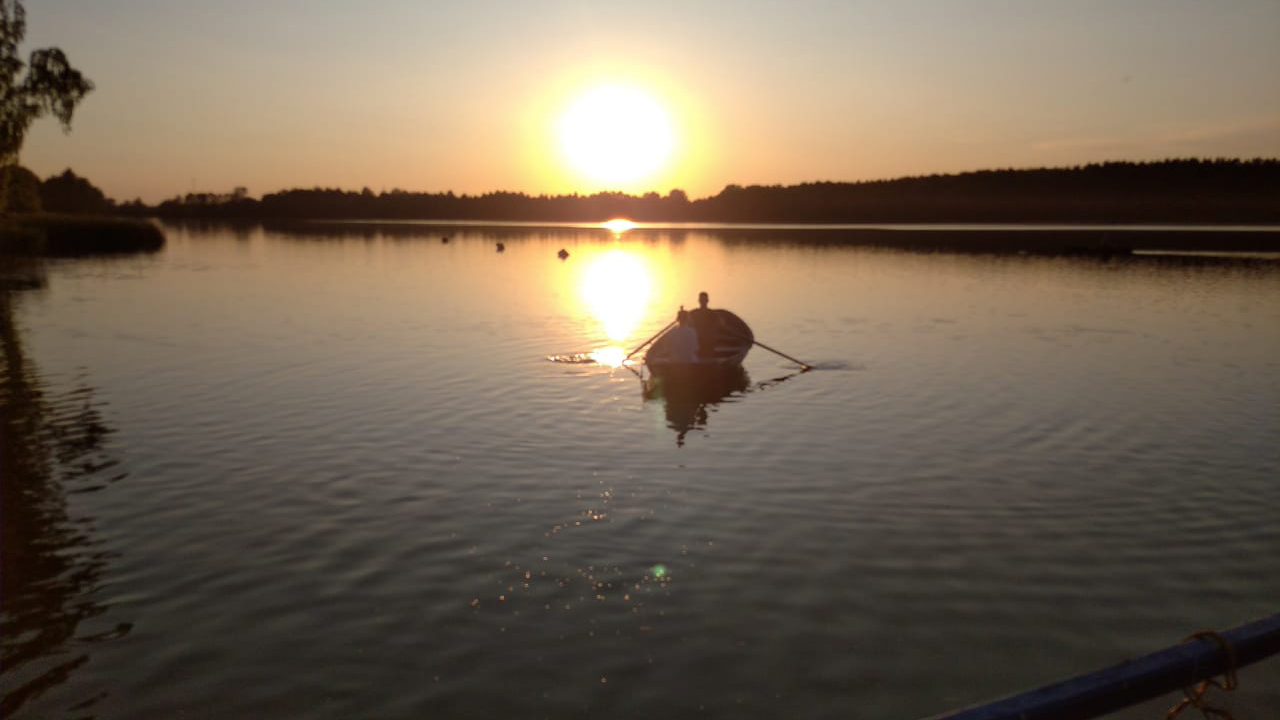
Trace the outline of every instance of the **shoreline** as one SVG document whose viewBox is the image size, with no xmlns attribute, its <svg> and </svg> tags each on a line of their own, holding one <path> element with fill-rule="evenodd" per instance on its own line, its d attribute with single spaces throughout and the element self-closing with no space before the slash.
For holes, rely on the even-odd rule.
<svg viewBox="0 0 1280 720">
<path fill-rule="evenodd" d="M 249 220 L 228 222 L 208 219 L 158 220 L 176 226 L 222 224 L 260 227 L 268 231 L 289 234 L 332 233 L 336 235 L 367 238 L 374 234 L 402 237 L 435 237 L 440 230 L 485 231 L 515 236 L 536 228 L 628 240 L 661 235 L 696 233 L 714 234 L 730 242 L 782 242 L 799 244 L 880 247 L 912 250 L 1005 253 L 1116 255 L 1151 252 L 1280 253 L 1280 225 L 1151 225 L 935 224 L 863 224 L 853 225 L 640 223 L 621 232 L 588 222 L 388 220 Z"/>
<path fill-rule="evenodd" d="M 35 214 L 0 217 L 0 255 L 20 255 L 54 257 L 94 255 L 108 255 L 158 251 L 164 247 L 166 239 L 160 227 L 152 220 L 118 216 Z"/>
</svg>

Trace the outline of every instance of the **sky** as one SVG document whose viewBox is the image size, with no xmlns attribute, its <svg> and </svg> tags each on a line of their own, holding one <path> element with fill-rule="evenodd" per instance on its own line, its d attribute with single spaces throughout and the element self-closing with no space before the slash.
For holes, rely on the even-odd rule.
<svg viewBox="0 0 1280 720">
<path fill-rule="evenodd" d="M 69 167 L 118 200 L 158 201 L 190 192 L 228 192 L 241 185 L 253 196 L 295 187 L 478 193 L 503 190 L 540 194 L 685 190 L 693 198 L 713 195 L 728 184 L 791 184 L 810 181 L 855 181 L 995 168 L 1067 166 L 1110 160 L 1152 160 L 1176 157 L 1280 157 L 1280 0 L 841 0 L 657 0 L 641 3 L 594 0 L 372 0 L 361 2 L 322 0 L 26 0 L 28 29 L 22 52 L 55 45 L 97 86 L 77 110 L 69 134 L 52 117 L 36 121 L 20 160 L 43 178 Z M 612 88 L 646 100 L 641 104 L 604 104 L 573 124 L 564 119 L 597 88 Z M 612 172 L 582 162 L 594 152 Z"/>
</svg>

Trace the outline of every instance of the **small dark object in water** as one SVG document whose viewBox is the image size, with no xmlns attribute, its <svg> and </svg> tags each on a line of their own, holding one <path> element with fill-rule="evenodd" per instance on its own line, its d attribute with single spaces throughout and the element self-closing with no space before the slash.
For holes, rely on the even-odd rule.
<svg viewBox="0 0 1280 720">
<path fill-rule="evenodd" d="M 503 252 L 505 249 L 505 244 L 500 242 L 496 244 L 496 248 L 497 252 Z"/>
<path fill-rule="evenodd" d="M 562 260 L 566 259 L 570 255 L 566 250 L 562 248 L 558 253 L 558 257 Z"/>
<path fill-rule="evenodd" d="M 449 242 L 449 238 L 447 236 L 445 237 L 441 237 L 441 242 L 446 244 Z"/>
</svg>

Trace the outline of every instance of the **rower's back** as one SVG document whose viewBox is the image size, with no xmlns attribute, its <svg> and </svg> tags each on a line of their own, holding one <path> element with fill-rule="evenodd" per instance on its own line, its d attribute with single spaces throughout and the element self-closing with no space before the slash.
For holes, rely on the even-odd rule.
<svg viewBox="0 0 1280 720">
<path fill-rule="evenodd" d="M 719 336 L 720 320 L 715 311 L 708 307 L 709 295 L 704 291 L 699 293 L 699 308 L 689 312 L 689 324 L 697 331 L 699 356 L 704 362 L 713 359 L 715 355 L 715 349 Z"/>
</svg>

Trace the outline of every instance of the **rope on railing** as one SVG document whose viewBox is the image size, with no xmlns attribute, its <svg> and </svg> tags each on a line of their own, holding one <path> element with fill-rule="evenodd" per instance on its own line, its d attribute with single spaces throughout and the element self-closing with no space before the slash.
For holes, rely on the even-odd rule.
<svg viewBox="0 0 1280 720">
<path fill-rule="evenodd" d="M 1183 640 L 1210 639 L 1217 642 L 1227 660 L 1221 683 L 1214 677 L 1206 678 L 1193 689 L 1185 689 L 1183 699 L 1169 709 L 1164 720 L 1172 720 L 1188 707 L 1195 707 L 1206 720 L 1212 717 L 1224 720 L 1235 720 L 1227 709 L 1210 705 L 1205 697 L 1211 688 L 1217 688 L 1224 692 L 1232 691 L 1238 686 L 1237 669 L 1237 656 L 1234 646 L 1216 631 L 1208 630 L 1194 633 Z"/>
<path fill-rule="evenodd" d="M 1242 625 L 1215 633 L 1199 633 L 1177 645 L 1128 660 L 1115 665 L 980 705 L 934 717 L 933 720 L 1087 720 L 1196 684 L 1196 690 L 1187 693 L 1189 707 L 1197 707 L 1208 719 L 1229 720 L 1226 711 L 1209 705 L 1204 696 L 1214 687 L 1227 690 L 1236 687 L 1236 670 L 1280 652 L 1280 612 Z M 1204 679 L 1224 675 L 1223 682 L 1212 680 L 1206 686 Z"/>
</svg>

